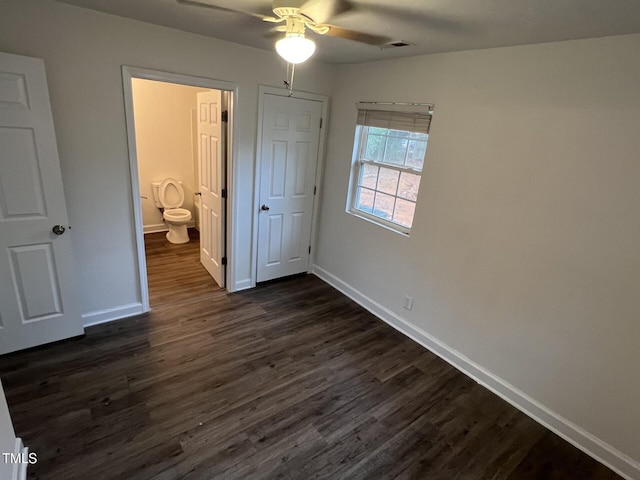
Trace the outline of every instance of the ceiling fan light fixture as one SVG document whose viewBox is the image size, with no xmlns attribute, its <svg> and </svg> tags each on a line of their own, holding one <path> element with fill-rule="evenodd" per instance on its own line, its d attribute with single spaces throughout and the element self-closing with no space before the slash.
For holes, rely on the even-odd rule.
<svg viewBox="0 0 640 480">
<path fill-rule="evenodd" d="M 314 42 L 303 35 L 305 34 L 293 33 L 287 33 L 284 38 L 277 41 L 275 47 L 278 54 L 289 63 L 296 64 L 302 63 L 310 58 L 315 51 L 316 46 Z"/>
</svg>

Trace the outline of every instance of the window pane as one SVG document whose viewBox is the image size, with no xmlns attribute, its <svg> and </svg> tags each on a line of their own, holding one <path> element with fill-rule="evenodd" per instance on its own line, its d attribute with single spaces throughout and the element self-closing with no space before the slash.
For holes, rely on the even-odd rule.
<svg viewBox="0 0 640 480">
<path fill-rule="evenodd" d="M 416 201 L 421 178 L 419 175 L 403 172 L 400 177 L 397 195 L 401 197 L 409 200 Z"/>
<path fill-rule="evenodd" d="M 394 222 L 409 228 L 411 227 L 415 210 L 415 203 L 405 200 L 398 198 L 396 201 L 393 219 Z"/>
<path fill-rule="evenodd" d="M 367 137 L 367 142 L 365 151 L 364 155 L 365 159 L 375 161 L 382 161 L 383 154 L 385 149 L 385 145 L 387 137 L 385 136 L 369 134 Z"/>
<path fill-rule="evenodd" d="M 417 169 L 422 170 L 423 166 L 427 143 L 422 141 L 410 140 L 408 148 L 406 166 Z"/>
<path fill-rule="evenodd" d="M 386 193 L 393 195 L 396 195 L 398 185 L 399 173 L 397 170 L 388 169 L 388 168 L 381 167 L 378 177 L 377 190 Z"/>
<path fill-rule="evenodd" d="M 352 172 L 357 174 L 357 180 L 350 188 L 350 202 L 349 210 L 355 213 L 360 212 L 380 219 L 379 224 L 391 226 L 395 224 L 396 230 L 406 232 L 411 228 L 413 220 L 429 134 L 371 126 L 360 125 L 354 144 L 354 153 L 356 157 L 352 165 Z"/>
<path fill-rule="evenodd" d="M 410 138 L 411 134 L 411 132 L 400 130 L 390 130 L 389 133 L 390 136 L 392 136 L 404 138 Z"/>
<path fill-rule="evenodd" d="M 395 137 L 388 137 L 383 162 L 388 163 L 399 165 L 403 165 L 405 160 L 406 153 L 408 142 L 408 140 L 406 139 Z"/>
<path fill-rule="evenodd" d="M 429 134 L 412 132 L 410 136 L 410 138 L 416 140 L 425 141 L 425 143 L 428 139 L 428 135 Z"/>
<path fill-rule="evenodd" d="M 395 197 L 378 192 L 375 197 L 374 209 L 372 213 L 377 216 L 391 221 L 393 214 L 395 201 Z"/>
<path fill-rule="evenodd" d="M 369 188 L 374 189 L 376 188 L 379 167 L 368 164 L 362 164 L 360 172 L 360 176 L 359 185 Z"/>
<path fill-rule="evenodd" d="M 356 202 L 356 208 L 369 213 L 373 212 L 374 199 L 375 195 L 374 191 L 364 188 L 358 188 L 358 192 Z"/>
</svg>

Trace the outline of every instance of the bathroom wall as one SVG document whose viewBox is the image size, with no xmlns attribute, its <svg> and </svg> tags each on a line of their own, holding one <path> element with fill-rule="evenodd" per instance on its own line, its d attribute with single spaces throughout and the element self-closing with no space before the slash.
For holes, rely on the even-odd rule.
<svg viewBox="0 0 640 480">
<path fill-rule="evenodd" d="M 142 206 L 144 233 L 168 230 L 163 222 L 161 212 L 154 204 L 151 182 L 171 177 L 183 182 L 185 197 L 183 208 L 190 210 L 194 218 L 190 225 L 195 225 L 196 212 L 194 208 L 194 202 L 196 187 L 196 172 L 193 158 L 198 153 L 193 151 L 194 135 L 192 124 L 192 114 L 197 104 L 197 93 L 207 89 L 134 78 L 132 84 L 140 189 Z"/>
</svg>

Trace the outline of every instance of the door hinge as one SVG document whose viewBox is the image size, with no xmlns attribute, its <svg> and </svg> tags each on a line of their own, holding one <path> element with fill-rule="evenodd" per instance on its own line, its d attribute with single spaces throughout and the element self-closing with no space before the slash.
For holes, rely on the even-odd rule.
<svg viewBox="0 0 640 480">
<path fill-rule="evenodd" d="M 323 123 L 323 119 L 321 116 L 320 121 L 320 127 L 318 128 L 322 129 Z"/>
<path fill-rule="evenodd" d="M 225 256 L 226 257 L 222 257 L 221 262 L 222 265 L 227 265 L 227 257 Z"/>
<path fill-rule="evenodd" d="M 309 255 L 311 252 L 311 246 L 309 246 L 308 251 Z"/>
<path fill-rule="evenodd" d="M 314 188 L 313 195 L 316 195 L 317 189 L 317 188 L 315 185 Z"/>
<path fill-rule="evenodd" d="M 222 189 L 221 193 L 221 197 L 226 199 L 227 197 L 227 189 Z"/>
<path fill-rule="evenodd" d="M 228 122 L 228 111 L 226 110 L 221 112 L 221 121 L 224 122 Z"/>
</svg>

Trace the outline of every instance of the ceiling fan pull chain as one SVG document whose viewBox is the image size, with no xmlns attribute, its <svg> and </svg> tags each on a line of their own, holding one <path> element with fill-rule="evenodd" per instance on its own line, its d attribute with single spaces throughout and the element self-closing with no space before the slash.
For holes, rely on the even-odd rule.
<svg viewBox="0 0 640 480">
<path fill-rule="evenodd" d="M 285 88 L 287 88 L 289 92 L 288 96 L 291 97 L 293 94 L 293 85 L 295 69 L 295 64 L 294 64 L 287 62 L 287 78 L 283 81 Z"/>
<path fill-rule="evenodd" d="M 292 96 L 293 94 L 293 86 L 295 71 L 295 64 L 291 64 L 291 74 L 290 81 L 289 96 Z"/>
</svg>

